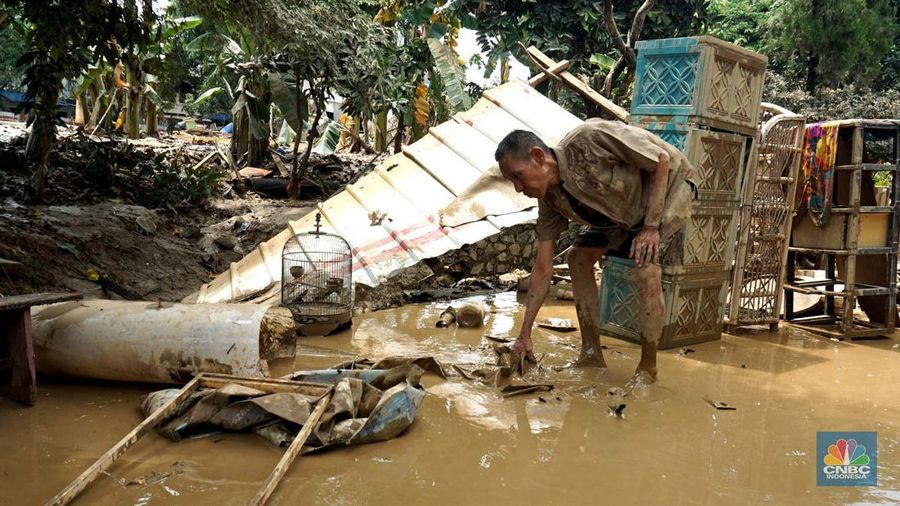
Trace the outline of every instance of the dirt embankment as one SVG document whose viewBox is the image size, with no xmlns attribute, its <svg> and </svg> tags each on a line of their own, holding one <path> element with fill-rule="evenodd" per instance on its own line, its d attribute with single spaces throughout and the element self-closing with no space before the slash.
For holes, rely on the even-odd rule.
<svg viewBox="0 0 900 506">
<path fill-rule="evenodd" d="M 270 197 L 252 190 L 240 191 L 224 163 L 215 156 L 202 169 L 218 170 L 226 176 L 210 186 L 208 195 L 195 196 L 202 187 L 188 172 L 209 153 L 214 152 L 217 139 L 205 141 L 188 138 L 147 139 L 123 149 L 121 141 L 97 149 L 82 138 L 78 143 L 63 141 L 51 160 L 47 194 L 37 203 L 27 202 L 26 191 L 31 170 L 22 159 L 24 138 L 14 128 L 4 125 L 0 137 L 0 257 L 22 265 L 0 264 L 0 294 L 7 295 L 50 290 L 77 290 L 91 297 L 178 301 L 285 227 L 287 222 L 303 216 L 319 201 L 367 169 L 369 158 L 352 155 L 321 157 L 322 171 L 310 170 L 315 180 L 308 182 L 301 201 Z M 278 181 L 268 185 L 279 191 Z M 245 179 L 243 187 L 253 188 Z"/>
</svg>

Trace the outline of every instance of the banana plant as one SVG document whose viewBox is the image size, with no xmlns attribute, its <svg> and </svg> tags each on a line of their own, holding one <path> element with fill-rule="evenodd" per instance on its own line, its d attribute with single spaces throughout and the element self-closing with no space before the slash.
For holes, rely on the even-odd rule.
<svg viewBox="0 0 900 506">
<path fill-rule="evenodd" d="M 376 152 L 386 144 L 387 113 L 392 114 L 398 123 L 394 136 L 394 151 L 399 151 L 403 142 L 405 129 L 410 128 L 414 139 L 423 136 L 429 125 L 445 120 L 451 113 L 471 107 L 471 99 L 465 91 L 465 80 L 455 48 L 461 23 L 441 1 L 429 0 L 382 0 L 373 20 L 388 29 L 387 46 L 373 59 L 375 74 L 371 78 L 375 94 L 361 96 L 351 93 L 346 103 L 347 108 L 364 123 L 369 119 L 375 120 Z"/>
<path fill-rule="evenodd" d="M 233 101 L 232 109 L 233 129 L 231 144 L 232 155 L 236 160 L 246 156 L 247 165 L 259 165 L 268 155 L 268 145 L 270 133 L 269 123 L 272 98 L 269 74 L 265 69 L 251 34 L 238 30 L 236 40 L 223 33 L 215 32 L 208 32 L 193 39 L 185 48 L 189 51 L 207 51 L 214 55 L 212 60 L 204 67 L 209 76 L 206 82 L 221 82 L 222 86 L 211 87 L 198 97 L 195 106 L 222 90 L 226 90 Z M 237 85 L 232 89 L 228 79 L 237 79 Z"/>
<path fill-rule="evenodd" d="M 431 78 L 441 78 L 447 100 L 453 109 L 464 110 L 471 108 L 472 104 L 472 99 L 465 90 L 465 76 L 457 61 L 457 55 L 446 45 L 436 38 L 429 38 L 428 43 L 434 62 L 434 71 Z"/>
</svg>

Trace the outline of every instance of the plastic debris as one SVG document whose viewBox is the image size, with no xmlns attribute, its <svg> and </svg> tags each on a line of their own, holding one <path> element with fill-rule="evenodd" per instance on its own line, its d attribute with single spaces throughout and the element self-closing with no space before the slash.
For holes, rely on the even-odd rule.
<svg viewBox="0 0 900 506">
<path fill-rule="evenodd" d="M 561 332 L 569 332 L 577 330 L 577 327 L 572 320 L 568 319 L 549 317 L 536 322 L 538 326 L 544 328 Z"/>
</svg>

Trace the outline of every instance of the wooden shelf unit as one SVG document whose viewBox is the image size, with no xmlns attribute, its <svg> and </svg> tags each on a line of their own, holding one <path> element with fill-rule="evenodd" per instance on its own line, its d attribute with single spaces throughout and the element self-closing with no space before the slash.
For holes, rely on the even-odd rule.
<svg viewBox="0 0 900 506">
<path fill-rule="evenodd" d="M 900 120 L 856 120 L 841 126 L 841 130 L 848 129 L 850 136 L 850 163 L 838 164 L 835 173 L 834 197 L 839 197 L 838 185 L 843 184 L 847 190 L 846 200 L 835 198 L 831 219 L 842 216 L 846 219 L 840 247 L 789 246 L 786 266 L 785 301 L 785 320 L 819 334 L 840 339 L 866 338 L 892 335 L 896 325 L 898 232 L 900 232 L 900 163 Z M 863 172 L 886 171 L 890 177 L 887 206 L 862 205 Z M 860 245 L 861 217 L 871 213 L 888 214 L 885 245 L 881 246 Z M 797 281 L 795 256 L 810 253 L 823 255 L 826 267 L 825 279 Z M 866 133 L 872 133 L 882 140 L 893 140 L 890 163 L 864 163 L 865 150 L 864 146 Z M 824 309 L 821 314 L 798 316 L 794 310 L 794 293 L 821 295 L 825 298 Z M 883 282 L 876 283 L 858 278 L 858 261 L 886 260 Z M 881 297 L 863 308 L 867 313 L 882 304 L 884 313 L 879 317 L 883 322 L 864 321 L 853 316 L 860 297 Z M 835 299 L 842 299 L 841 311 L 836 311 Z M 834 244 L 834 238 L 823 237 L 822 243 Z M 838 149 L 838 163 L 842 158 L 840 143 Z M 842 265 L 842 275 L 838 276 L 839 261 Z M 800 219 L 807 219 L 802 213 Z"/>
</svg>

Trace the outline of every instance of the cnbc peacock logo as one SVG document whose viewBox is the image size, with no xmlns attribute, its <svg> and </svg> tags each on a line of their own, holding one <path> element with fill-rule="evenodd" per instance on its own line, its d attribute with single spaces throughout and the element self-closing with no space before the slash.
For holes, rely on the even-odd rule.
<svg viewBox="0 0 900 506">
<path fill-rule="evenodd" d="M 818 432 L 817 437 L 817 453 L 821 458 L 817 475 L 817 485 L 822 486 L 873 486 L 877 484 L 877 471 L 876 458 L 877 436 L 875 432 Z"/>
</svg>

